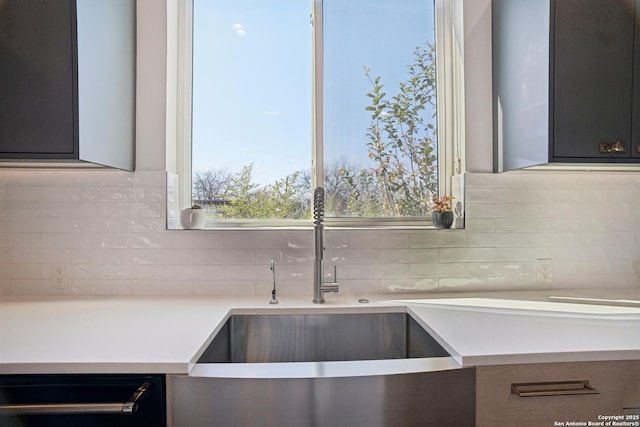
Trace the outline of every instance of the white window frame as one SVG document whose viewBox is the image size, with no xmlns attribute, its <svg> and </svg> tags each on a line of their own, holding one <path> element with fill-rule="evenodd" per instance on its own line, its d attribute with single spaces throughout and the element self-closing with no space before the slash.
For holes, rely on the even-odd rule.
<svg viewBox="0 0 640 427">
<path fill-rule="evenodd" d="M 435 0 L 435 34 L 437 58 L 437 110 L 439 195 L 451 195 L 453 191 L 453 177 L 460 176 L 464 173 L 464 141 L 465 117 L 464 93 L 463 0 Z M 167 170 L 176 172 L 179 177 L 176 202 L 179 208 L 190 207 L 192 202 L 191 135 L 192 56 L 192 20 L 193 0 L 167 0 L 168 35 L 167 48 Z M 323 179 L 323 170 L 316 165 L 323 165 L 323 120 L 322 107 L 323 71 L 322 56 L 314 53 L 312 70 L 314 87 L 312 113 L 312 145 L 314 156 L 312 160 L 312 191 Z M 346 227 L 361 228 L 365 227 L 402 229 L 431 227 L 431 218 L 328 218 L 324 219 L 328 227 Z M 207 222 L 206 229 L 225 228 L 293 228 L 311 226 L 311 220 L 219 220 Z M 322 52 L 322 0 L 312 0 L 313 52 Z"/>
</svg>

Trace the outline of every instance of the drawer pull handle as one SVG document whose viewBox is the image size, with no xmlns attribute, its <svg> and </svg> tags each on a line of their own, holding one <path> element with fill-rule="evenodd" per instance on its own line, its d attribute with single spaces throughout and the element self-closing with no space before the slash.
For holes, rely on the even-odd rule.
<svg viewBox="0 0 640 427">
<path fill-rule="evenodd" d="M 614 143 L 602 143 L 599 145 L 599 149 L 600 153 L 625 153 L 626 151 L 626 147 L 624 143 L 619 140 Z"/>
<path fill-rule="evenodd" d="M 563 395 L 600 394 L 587 380 L 582 380 L 580 381 L 543 382 L 533 383 L 517 383 L 511 384 L 511 393 L 516 394 L 521 397 L 548 396 Z"/>
<path fill-rule="evenodd" d="M 92 403 L 36 404 L 22 404 L 0 405 L 0 415 L 19 415 L 60 414 L 123 414 L 130 415 L 136 412 L 138 408 L 137 402 L 144 393 L 150 386 L 149 382 L 144 382 L 138 388 L 129 399 L 129 400 L 123 403 Z"/>
</svg>

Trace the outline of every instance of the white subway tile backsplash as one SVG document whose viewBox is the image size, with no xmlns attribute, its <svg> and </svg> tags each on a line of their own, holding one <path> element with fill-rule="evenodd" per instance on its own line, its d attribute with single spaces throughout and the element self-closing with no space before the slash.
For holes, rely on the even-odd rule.
<svg viewBox="0 0 640 427">
<path fill-rule="evenodd" d="M 11 263 L 22 263 L 26 261 L 33 263 L 67 263 L 72 261 L 72 254 L 75 249 L 48 248 L 34 247 L 36 248 L 20 247 L 15 247 L 13 248 L 8 248 L 5 260 Z"/>
<path fill-rule="evenodd" d="M 213 248 L 222 248 L 224 245 L 224 236 L 223 232 L 219 232 L 192 230 L 175 231 L 171 230 L 162 234 L 162 248 L 179 249 L 190 249 Z"/>
<path fill-rule="evenodd" d="M 163 203 L 153 202 L 134 202 L 129 205 L 129 216 L 136 218 L 142 217 L 143 218 L 159 218 L 164 216 L 166 207 Z M 114 216 L 114 213 L 111 209 L 113 205 L 117 205 L 114 203 L 112 204 L 105 204 L 104 213 L 105 211 L 105 216 Z"/>
<path fill-rule="evenodd" d="M 132 197 L 132 189 L 127 187 L 79 187 L 71 189 L 71 200 L 79 202 L 99 202 L 103 201 L 124 202 L 131 201 Z"/>
<path fill-rule="evenodd" d="M 389 231 L 390 232 L 355 232 L 349 233 L 349 248 L 359 249 L 361 248 L 366 249 L 374 247 L 387 249 L 400 248 L 406 248 L 409 246 L 410 234 L 405 232 L 401 233 Z"/>
<path fill-rule="evenodd" d="M 276 275 L 276 279 L 279 283 L 281 280 L 292 281 L 304 281 L 307 283 L 311 284 L 313 279 L 313 263 L 303 263 L 281 264 L 275 263 Z M 341 277 L 343 272 L 341 268 L 338 272 L 339 277 Z"/>
<path fill-rule="evenodd" d="M 166 222 L 164 218 L 134 218 L 127 222 L 131 232 L 136 233 L 160 233 L 160 237 L 161 237 L 166 228 Z"/>
<path fill-rule="evenodd" d="M 517 277 L 496 277 L 494 281 L 496 291 L 528 290 L 544 290 L 551 289 L 551 283 L 541 283 L 537 281 L 535 276 L 519 276 Z"/>
<path fill-rule="evenodd" d="M 343 280 L 339 278 L 340 284 L 340 293 L 343 295 L 353 296 L 356 298 L 363 295 L 377 294 L 381 293 L 381 286 L 379 280 L 373 280 L 359 279 L 353 280 L 347 279 Z M 302 290 L 304 295 L 308 295 L 311 300 L 313 296 L 313 287 L 311 282 Z M 331 295 L 326 295 L 325 298 L 330 301 Z"/>
<path fill-rule="evenodd" d="M 313 260 L 313 250 L 310 248 L 306 249 L 304 248 L 296 249 L 288 248 L 280 250 L 279 248 L 272 248 L 268 249 L 259 249 L 255 251 L 255 264 L 269 264 L 272 259 L 278 265 L 292 265 L 306 263 L 311 263 Z"/>
<path fill-rule="evenodd" d="M 496 249 L 491 247 L 485 247 L 473 248 L 466 247 L 462 248 L 441 248 L 439 251 L 439 262 L 445 263 L 480 262 L 493 262 L 496 258 Z"/>
<path fill-rule="evenodd" d="M 118 264 L 129 263 L 131 259 L 131 251 L 126 248 L 102 248 L 98 249 L 90 248 L 75 248 L 70 250 L 71 254 L 71 258 L 68 262 L 79 263 L 112 264 Z"/>
<path fill-rule="evenodd" d="M 146 265 L 150 264 L 155 265 L 165 265 L 169 264 L 186 265 L 191 265 L 193 262 L 193 251 L 189 249 L 164 249 L 149 249 L 139 248 L 139 249 L 130 249 L 131 258 L 131 262 L 135 264 Z"/>
<path fill-rule="evenodd" d="M 166 230 L 167 223 L 176 223 L 178 175 L 157 171 L 36 171 L 0 170 L 0 293 L 49 294 L 264 296 L 268 300 L 272 286 L 269 260 L 275 260 L 280 299 L 289 295 L 312 295 L 313 257 L 313 233 L 311 227 L 292 230 Z M 496 290 L 592 288 L 640 286 L 640 173 L 526 171 L 500 174 L 466 174 L 464 230 L 325 230 L 325 271 L 331 275 L 336 264 L 341 293 L 347 295 Z M 50 281 L 53 263 L 66 265 L 70 289 L 55 289 Z M 537 283 L 536 259 L 552 258 L 553 283 Z"/>
<path fill-rule="evenodd" d="M 334 231 L 326 230 L 324 237 L 324 242 L 325 248 L 330 249 L 348 248 L 353 246 L 351 242 L 351 233 L 345 233 L 341 231 Z M 306 239 L 307 237 L 310 246 L 309 247 L 313 248 L 313 233 L 311 230 L 305 233 L 304 232 Z"/>
<path fill-rule="evenodd" d="M 5 266 L 4 276 L 9 279 L 45 279 L 51 277 L 50 271 L 45 271 L 45 265 L 39 264 L 9 264 Z"/>
<path fill-rule="evenodd" d="M 75 294 L 86 295 L 132 295 L 132 284 L 130 280 L 123 279 L 103 280 L 94 280 L 84 279 L 82 280 L 71 280 L 71 293 Z"/>
<path fill-rule="evenodd" d="M 162 279 L 162 265 L 135 264 L 127 265 L 128 276 L 133 279 L 150 279 L 157 280 Z"/>
<path fill-rule="evenodd" d="M 2 197 L 3 193 L 1 190 L 0 193 L 1 200 L 8 200 L 15 202 L 33 201 L 37 202 L 50 201 L 72 201 L 72 189 L 68 187 L 46 186 L 23 186 L 15 187 L 10 187 L 10 191 L 6 191 L 9 195 L 9 199 Z"/>
<path fill-rule="evenodd" d="M 134 233 L 126 235 L 127 248 L 161 248 L 161 235 L 158 233 Z"/>
<path fill-rule="evenodd" d="M 464 247 L 467 243 L 467 235 L 461 230 L 431 230 L 428 232 L 421 231 L 410 235 L 409 244 L 409 248 L 431 248 L 454 247 Z"/>
<path fill-rule="evenodd" d="M 469 277 L 504 277 L 508 278 L 525 277 L 535 277 L 537 271 L 535 262 L 497 262 L 493 263 L 469 263 L 467 267 Z"/>
<path fill-rule="evenodd" d="M 410 264 L 409 269 L 409 277 L 414 279 L 427 278 L 432 278 L 436 279 L 442 277 L 469 277 L 468 270 L 470 264 L 465 262 L 455 263 L 435 263 L 415 264 Z"/>
<path fill-rule="evenodd" d="M 246 264 L 255 264 L 255 251 L 250 249 L 199 249 L 192 252 L 192 262 L 195 264 L 200 264 L 204 265 L 211 264 L 237 264 L 241 265 Z M 269 265 L 268 261 L 263 264 Z"/>
<path fill-rule="evenodd" d="M 539 258 L 549 258 L 553 256 L 550 248 L 532 247 L 525 248 L 517 247 L 509 247 L 507 248 L 496 248 L 495 253 L 495 261 L 500 262 L 512 262 L 537 260 Z"/>
<path fill-rule="evenodd" d="M 251 297 L 256 295 L 256 286 L 254 281 L 195 281 L 193 284 L 193 295 L 202 296 L 227 296 L 242 297 L 244 296 Z M 266 302 L 270 296 L 271 288 L 269 291 L 264 293 L 265 297 Z"/>
<path fill-rule="evenodd" d="M 422 278 L 420 279 L 386 279 L 380 281 L 380 292 L 384 294 L 403 293 L 410 293 L 433 292 L 438 290 L 438 279 Z"/>
<path fill-rule="evenodd" d="M 550 222 L 555 221 L 548 218 L 532 218 L 512 217 L 510 218 L 498 218 L 493 221 L 494 229 L 485 231 L 494 231 L 502 233 L 507 232 L 516 232 L 520 233 L 531 232 L 545 232 L 550 230 Z M 481 231 L 476 229 L 470 231 Z"/>
<path fill-rule="evenodd" d="M 598 189 L 608 192 L 613 188 L 628 188 L 631 183 L 631 177 L 635 175 L 633 172 L 629 173 L 603 172 L 599 173 L 588 173 L 576 174 L 575 186 L 579 188 Z"/>
<path fill-rule="evenodd" d="M 175 264 L 171 265 L 162 265 L 162 278 L 168 280 L 198 280 L 202 281 L 211 280 L 219 280 L 225 278 L 225 266 L 217 265 L 180 265 Z"/>
<path fill-rule="evenodd" d="M 381 280 L 391 278 L 408 278 L 409 276 L 410 264 L 359 264 L 357 265 L 341 266 L 341 267 L 337 274 L 340 281 L 343 277 L 347 279 L 364 279 Z"/>
<path fill-rule="evenodd" d="M 606 218 L 614 220 L 622 220 L 630 216 L 630 206 L 627 204 L 616 204 L 613 206 L 608 203 L 602 205 L 590 203 L 576 205 L 576 215 L 580 217 L 589 217 Z"/>
<path fill-rule="evenodd" d="M 473 217 L 469 218 L 468 213 L 465 218 L 465 231 L 468 232 L 476 231 L 489 232 L 497 231 L 496 226 L 497 222 L 501 219 L 497 218 L 485 218 Z M 510 217 L 506 219 L 511 219 Z"/>
<path fill-rule="evenodd" d="M 32 295 L 43 294 L 66 295 L 73 294 L 73 289 L 57 289 L 50 286 L 50 280 L 46 279 L 12 279 L 6 281 L 2 288 L 9 291 L 7 293 L 19 295 Z"/>
<path fill-rule="evenodd" d="M 9 248 L 24 247 L 29 248 L 33 247 L 37 247 L 41 245 L 41 234 L 29 232 L 30 233 L 23 233 L 12 232 L 8 233 L 4 233 L 0 234 L 0 247 Z"/>
<path fill-rule="evenodd" d="M 102 247 L 102 236 L 97 233 L 41 233 L 40 236 L 41 247 L 46 248 L 66 248 L 70 249 L 77 248 L 98 248 Z M 22 233 L 23 235 L 29 233 Z"/>
<path fill-rule="evenodd" d="M 287 240 L 287 233 L 283 231 L 273 231 L 267 230 L 253 231 L 248 230 L 244 231 L 222 231 L 223 247 L 228 248 L 251 248 L 256 249 L 275 248 L 273 247 L 281 248 L 286 246 Z"/>
<path fill-rule="evenodd" d="M 121 173 L 126 176 L 126 180 L 134 187 L 153 187 L 161 189 L 166 188 L 166 172 L 150 171 L 137 171 L 134 173 L 125 172 Z"/>
<path fill-rule="evenodd" d="M 190 296 L 194 295 L 194 282 L 190 281 L 170 280 L 132 280 L 132 294 L 139 296 L 159 295 L 178 296 Z"/>
<path fill-rule="evenodd" d="M 74 218 L 69 221 L 71 230 L 78 233 L 127 233 L 130 231 L 134 231 L 130 226 L 131 221 L 126 218 L 97 218 L 94 217 L 90 218 Z M 65 230 L 59 229 L 55 231 L 63 231 Z"/>
<path fill-rule="evenodd" d="M 313 298 L 313 289 L 311 280 L 299 279 L 293 279 L 291 280 L 277 280 L 277 296 L 280 301 L 286 302 L 287 298 L 292 297 L 308 296 L 310 300 Z M 273 284 L 271 280 L 259 280 L 255 282 L 255 295 L 265 298 L 265 303 L 270 300 L 273 287 Z"/>
<path fill-rule="evenodd" d="M 103 208 L 102 202 L 93 202 L 86 201 L 82 202 L 44 202 L 40 204 L 40 216 L 66 218 L 85 218 L 102 217 Z"/>
<path fill-rule="evenodd" d="M 438 259 L 438 248 L 424 248 L 412 249 L 408 248 L 392 249 L 380 249 L 379 254 L 379 262 L 382 263 L 435 263 Z"/>
<path fill-rule="evenodd" d="M 164 203 L 166 191 L 161 188 L 157 187 L 135 187 L 132 189 L 131 196 L 132 200 L 137 201 L 142 201 L 160 203 Z"/>
<path fill-rule="evenodd" d="M 595 261 L 603 259 L 606 255 L 606 251 L 605 248 L 598 246 L 584 247 L 586 246 L 575 246 L 577 247 L 563 248 L 553 247 L 548 249 L 551 257 L 553 259 L 561 261 Z"/>
<path fill-rule="evenodd" d="M 618 231 L 588 231 L 577 233 L 577 244 L 581 246 L 602 246 L 606 247 L 613 246 L 632 246 L 634 243 L 634 236 L 628 232 Z"/>
<path fill-rule="evenodd" d="M 75 263 L 71 264 L 67 264 L 67 278 L 70 280 L 87 280 L 104 277 L 102 276 L 103 266 L 100 264 L 92 264 Z"/>
<path fill-rule="evenodd" d="M 259 265 L 254 265 L 240 264 L 238 265 L 225 265 L 223 268 L 224 273 L 220 275 L 209 276 L 210 279 L 215 278 L 233 281 L 248 280 L 260 281 L 261 280 L 271 280 L 272 276 L 269 264 Z"/>
<path fill-rule="evenodd" d="M 496 283 L 497 279 L 489 277 L 487 278 L 477 278 L 440 278 L 438 284 L 438 291 L 443 292 L 451 292 L 460 291 L 464 292 L 471 291 L 496 291 Z"/>
<path fill-rule="evenodd" d="M 349 248 L 347 249 L 329 249 L 325 251 L 325 262 L 339 264 L 364 264 L 379 263 L 379 249 L 353 249 Z"/>
</svg>

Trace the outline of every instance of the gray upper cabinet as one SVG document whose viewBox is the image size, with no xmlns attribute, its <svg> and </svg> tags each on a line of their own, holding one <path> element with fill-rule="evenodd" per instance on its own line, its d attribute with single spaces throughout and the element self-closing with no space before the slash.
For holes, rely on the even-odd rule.
<svg viewBox="0 0 640 427">
<path fill-rule="evenodd" d="M 31 163 L 46 162 L 50 164 L 87 163 L 127 170 L 135 170 L 135 18 L 136 0 L 2 0 L 0 4 L 0 165 L 27 162 Z"/>
<path fill-rule="evenodd" d="M 495 170 L 501 171 L 548 163 L 578 162 L 585 163 L 627 163 L 640 161 L 640 42 L 636 14 L 640 0 L 493 0 L 493 66 Z"/>
</svg>

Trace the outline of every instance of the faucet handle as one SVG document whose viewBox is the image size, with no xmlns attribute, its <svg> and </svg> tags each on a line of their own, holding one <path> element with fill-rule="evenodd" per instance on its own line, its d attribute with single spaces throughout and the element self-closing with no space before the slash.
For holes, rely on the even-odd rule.
<svg viewBox="0 0 640 427">
<path fill-rule="evenodd" d="M 337 265 L 334 264 L 333 269 L 333 278 L 331 282 L 326 282 L 329 283 L 338 284 L 337 275 Z M 337 291 L 338 290 L 334 291 L 337 292 Z"/>
<path fill-rule="evenodd" d="M 337 280 L 337 267 L 338 266 L 334 265 L 334 269 L 332 281 L 330 282 L 324 282 L 322 289 L 325 292 L 333 292 L 338 293 L 339 291 L 339 284 Z"/>
</svg>

